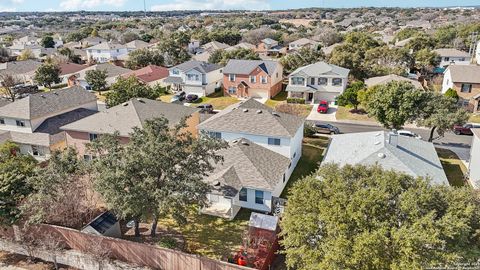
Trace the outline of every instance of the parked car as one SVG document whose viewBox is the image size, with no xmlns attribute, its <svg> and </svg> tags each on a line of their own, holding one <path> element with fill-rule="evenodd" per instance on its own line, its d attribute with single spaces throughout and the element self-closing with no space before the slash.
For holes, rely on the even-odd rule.
<svg viewBox="0 0 480 270">
<path fill-rule="evenodd" d="M 423 138 L 419 135 L 413 132 L 406 130 L 399 130 L 398 132 L 397 130 L 397 134 L 403 136 L 410 137 L 418 139 L 422 139 Z"/>
<path fill-rule="evenodd" d="M 314 128 L 317 133 L 328 134 L 339 134 L 340 132 L 339 128 L 330 124 L 317 122 L 314 124 Z"/>
<path fill-rule="evenodd" d="M 174 102 L 181 101 L 185 100 L 185 95 L 187 94 L 183 91 L 180 92 L 176 94 L 171 98 L 171 102 Z"/>
<path fill-rule="evenodd" d="M 480 128 L 480 126 L 479 124 L 475 124 L 467 123 L 468 124 L 460 125 L 455 125 L 453 129 L 454 133 L 457 135 L 473 135 L 473 133 L 471 130 L 471 128 Z"/>
<path fill-rule="evenodd" d="M 323 100 L 321 101 L 320 102 L 318 106 L 317 112 L 320 113 L 327 113 L 328 111 L 329 105 L 327 101 Z"/>
<path fill-rule="evenodd" d="M 210 104 L 201 104 L 196 107 L 200 109 L 200 113 L 212 113 L 213 111 L 213 106 Z"/>
<path fill-rule="evenodd" d="M 199 96 L 195 94 L 188 94 L 185 99 L 185 101 L 189 103 L 193 103 L 199 100 Z"/>
</svg>

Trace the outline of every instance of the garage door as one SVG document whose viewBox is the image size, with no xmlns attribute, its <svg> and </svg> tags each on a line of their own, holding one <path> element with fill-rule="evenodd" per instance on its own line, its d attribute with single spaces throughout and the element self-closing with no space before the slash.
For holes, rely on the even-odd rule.
<svg viewBox="0 0 480 270">
<path fill-rule="evenodd" d="M 329 102 L 333 102 L 335 99 L 335 97 L 339 95 L 339 93 L 323 92 L 316 92 L 315 95 L 315 103 L 319 103 L 320 101 L 325 100 Z"/>
<path fill-rule="evenodd" d="M 263 98 L 267 99 L 269 98 L 268 91 L 269 90 L 261 89 L 249 89 L 249 96 L 255 98 Z"/>
<path fill-rule="evenodd" d="M 199 96 L 204 96 L 204 90 L 200 87 L 185 86 L 183 90 L 184 90 L 187 95 L 190 94 L 195 94 Z"/>
</svg>

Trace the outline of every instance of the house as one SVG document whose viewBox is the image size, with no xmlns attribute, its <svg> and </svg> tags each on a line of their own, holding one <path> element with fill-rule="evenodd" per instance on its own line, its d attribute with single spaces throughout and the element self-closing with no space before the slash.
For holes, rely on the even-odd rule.
<svg viewBox="0 0 480 270">
<path fill-rule="evenodd" d="M 318 48 L 319 42 L 306 38 L 301 38 L 297 40 L 290 43 L 289 44 L 289 50 L 298 50 L 301 48 L 307 47 L 308 48 L 314 49 Z"/>
<path fill-rule="evenodd" d="M 471 61 L 471 57 L 469 53 L 455 49 L 446 48 L 442 49 L 437 49 L 432 51 L 438 54 L 440 63 L 439 64 L 440 67 L 446 67 L 450 65 L 470 65 Z"/>
<path fill-rule="evenodd" d="M 129 52 L 141 49 L 147 48 L 151 45 L 150 44 L 142 40 L 134 40 L 130 42 L 125 44 L 125 48 L 126 47 L 128 52 Z"/>
<path fill-rule="evenodd" d="M 369 78 L 365 80 L 365 85 L 370 88 L 371 87 L 378 85 L 384 85 L 389 83 L 393 81 L 404 81 L 412 83 L 417 89 L 423 89 L 423 87 L 421 83 L 417 80 L 415 80 L 401 76 L 394 74 L 389 74 L 389 75 L 374 77 Z"/>
<path fill-rule="evenodd" d="M 272 211 L 272 203 L 273 197 L 279 197 L 288 180 L 290 175 L 289 170 L 292 166 L 289 158 L 283 155 L 259 145 L 245 138 L 239 138 L 230 142 L 229 147 L 221 150 L 216 153 L 223 157 L 223 161 L 215 165 L 215 169 L 203 180 L 212 186 L 212 190 L 207 196 L 209 206 L 202 209 L 202 213 L 233 219 L 241 208 L 245 208 L 268 213 Z"/>
<path fill-rule="evenodd" d="M 268 99 L 274 97 L 282 90 L 283 66 L 278 61 L 266 60 L 242 60 L 230 59 L 223 70 L 223 86 L 225 94 L 240 97 L 251 97 Z"/>
<path fill-rule="evenodd" d="M 13 44 L 12 46 L 8 47 L 8 51 L 10 56 L 20 56 L 23 52 L 27 50 L 31 52 L 34 58 L 39 59 L 46 49 L 41 46 L 37 44 Z"/>
<path fill-rule="evenodd" d="M 266 38 L 266 39 L 261 40 L 261 42 L 257 45 L 256 52 L 263 55 L 267 56 L 285 54 L 287 49 L 279 45 L 278 41 L 274 40 L 270 38 Z"/>
<path fill-rule="evenodd" d="M 200 46 L 200 41 L 198 40 L 192 39 L 189 43 L 187 47 L 188 48 L 188 52 L 193 54 L 194 53 L 195 53 Z"/>
<path fill-rule="evenodd" d="M 163 86 L 165 84 L 163 80 L 169 76 L 169 71 L 167 68 L 159 66 L 153 65 L 148 65 L 146 67 L 126 73 L 120 76 L 127 78 L 131 76 L 136 76 L 139 80 L 152 87 L 158 84 L 162 85 Z"/>
<path fill-rule="evenodd" d="M 471 144 L 470 155 L 469 167 L 468 174 L 469 180 L 472 186 L 476 189 L 480 188 L 480 166 L 477 165 L 480 164 L 480 129 L 478 128 L 473 128 L 472 130 L 473 134 L 472 145 Z"/>
<path fill-rule="evenodd" d="M 192 58 L 197 61 L 208 61 L 208 60 L 214 51 L 219 50 L 224 50 L 230 48 L 230 45 L 215 41 L 213 41 L 203 45 L 199 48 L 196 51 L 196 53 Z"/>
<path fill-rule="evenodd" d="M 169 76 L 164 81 L 165 83 L 170 85 L 174 91 L 184 91 L 188 94 L 196 94 L 200 96 L 206 96 L 214 93 L 216 88 L 220 87 L 222 82 L 222 69 L 220 65 L 208 63 L 203 61 L 199 61 L 191 60 L 173 67 L 169 69 Z"/>
<path fill-rule="evenodd" d="M 241 43 L 235 45 L 227 48 L 224 50 L 229 51 L 230 51 L 238 49 L 247 49 L 255 51 L 256 50 L 256 46 L 250 43 L 245 42 L 241 42 Z"/>
<path fill-rule="evenodd" d="M 78 64 L 69 62 L 65 62 L 67 63 L 60 63 L 59 65 L 61 72 L 59 76 L 61 80 L 61 84 L 68 84 L 69 78 L 77 74 L 82 70 L 88 67 L 88 66 Z"/>
<path fill-rule="evenodd" d="M 472 65 L 450 65 L 445 71 L 442 86 L 442 93 L 444 93 L 450 88 L 454 89 L 457 93 L 459 97 L 459 104 L 464 107 L 468 110 L 472 112 L 480 112 L 480 66 Z"/>
<path fill-rule="evenodd" d="M 348 77 L 350 70 L 345 68 L 323 62 L 319 62 L 301 67 L 294 71 L 288 76 L 289 82 L 286 88 L 289 97 L 294 98 L 300 98 L 305 99 L 305 102 L 310 103 L 318 103 L 323 100 L 330 102 L 332 102 L 346 89 L 348 81 Z"/>
<path fill-rule="evenodd" d="M 86 48 L 90 47 L 103 43 L 107 42 L 107 40 L 100 37 L 88 37 L 86 38 L 85 38 L 80 41 L 80 45 L 82 48 Z"/>
<path fill-rule="evenodd" d="M 61 127 L 66 133 L 66 139 L 67 145 L 76 148 L 80 156 L 89 161 L 93 156 L 86 151 L 86 144 L 103 134 L 111 134 L 118 132 L 121 143 L 128 143 L 131 132 L 132 134 L 135 127 L 141 128 L 147 120 L 161 117 L 165 117 L 169 122 L 172 127 L 179 123 L 183 118 L 187 118 L 187 126 L 186 130 L 196 136 L 197 132 L 197 126 L 200 121 L 199 109 L 182 105 L 141 98 L 136 98 L 122 104 L 106 109 L 106 110 Z"/>
<path fill-rule="evenodd" d="M 394 45 L 394 46 L 398 48 L 402 48 L 406 46 L 412 39 L 413 41 L 413 37 L 412 37 L 405 39 L 401 40 L 397 40 Z"/>
<path fill-rule="evenodd" d="M 394 131 L 390 132 L 386 131 L 375 131 L 373 132 L 365 132 L 336 135 L 332 137 L 322 163 L 335 163 L 341 166 L 348 165 L 373 165 L 377 164 L 386 170 L 393 170 L 407 174 L 416 177 L 430 177 L 431 184 L 448 185 L 448 181 L 434 146 L 431 142 L 428 142 L 414 138 L 404 136 L 400 136 Z"/>
<path fill-rule="evenodd" d="M 82 228 L 81 232 L 97 235 L 117 238 L 121 238 L 122 235 L 119 221 L 112 212 L 106 211 L 95 218 Z"/>
<path fill-rule="evenodd" d="M 288 158 L 291 162 L 291 166 L 287 174 L 287 179 L 295 167 L 302 154 L 302 144 L 304 125 L 304 118 L 294 115 L 275 111 L 269 107 L 251 98 L 250 99 L 231 105 L 225 109 L 207 119 L 198 125 L 198 131 L 229 142 L 239 138 L 243 138 L 282 155 Z"/>
<path fill-rule="evenodd" d="M 40 45 L 40 39 L 37 37 L 28 35 L 14 40 L 12 42 L 13 45 Z"/>
<path fill-rule="evenodd" d="M 52 150 L 63 149 L 66 145 L 64 132 L 59 127 L 68 124 L 93 114 L 98 110 L 96 96 L 79 87 L 73 87 L 64 89 L 51 91 L 43 93 L 32 94 L 24 98 L 0 107 L 0 141 L 9 140 L 19 144 L 21 154 L 29 154 L 40 160 L 48 159 Z"/>
<path fill-rule="evenodd" d="M 25 60 L 23 61 L 15 61 L 3 63 L 0 63 L 0 76 L 5 75 L 11 75 L 15 77 L 18 82 L 25 84 L 33 84 L 33 78 L 37 69 L 41 64 L 40 62 L 33 60 Z"/>
<path fill-rule="evenodd" d="M 87 71 L 92 70 L 103 70 L 107 72 L 107 79 L 106 77 L 107 86 L 109 86 L 115 82 L 118 77 L 124 74 L 131 72 L 131 70 L 126 68 L 121 67 L 108 63 L 101 63 L 103 64 L 98 64 L 85 68 L 69 78 L 69 85 L 79 85 L 88 90 L 92 90 L 90 86 L 85 79 Z"/>
<path fill-rule="evenodd" d="M 116 43 L 104 42 L 97 45 L 90 47 L 86 49 L 87 55 L 88 60 L 92 60 L 98 63 L 103 63 L 117 60 L 121 56 L 128 55 L 128 51 L 127 46 Z"/>
</svg>

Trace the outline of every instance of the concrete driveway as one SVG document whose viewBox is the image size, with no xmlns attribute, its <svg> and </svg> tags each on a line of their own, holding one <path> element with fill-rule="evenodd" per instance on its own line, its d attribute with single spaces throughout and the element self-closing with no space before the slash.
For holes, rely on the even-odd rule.
<svg viewBox="0 0 480 270">
<path fill-rule="evenodd" d="M 336 114 L 338 106 L 334 105 L 330 105 L 330 106 L 327 113 L 326 114 L 320 113 L 317 112 L 318 104 L 315 104 L 312 109 L 312 110 L 306 120 L 315 121 L 320 121 L 335 122 L 337 121 L 336 116 Z"/>
</svg>

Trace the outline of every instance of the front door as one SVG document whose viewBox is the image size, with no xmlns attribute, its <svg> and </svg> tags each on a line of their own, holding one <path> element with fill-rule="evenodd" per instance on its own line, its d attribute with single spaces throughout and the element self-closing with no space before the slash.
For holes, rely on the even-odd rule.
<svg viewBox="0 0 480 270">
<path fill-rule="evenodd" d="M 313 93 L 308 93 L 308 97 L 307 101 L 312 101 L 313 99 Z"/>
</svg>

